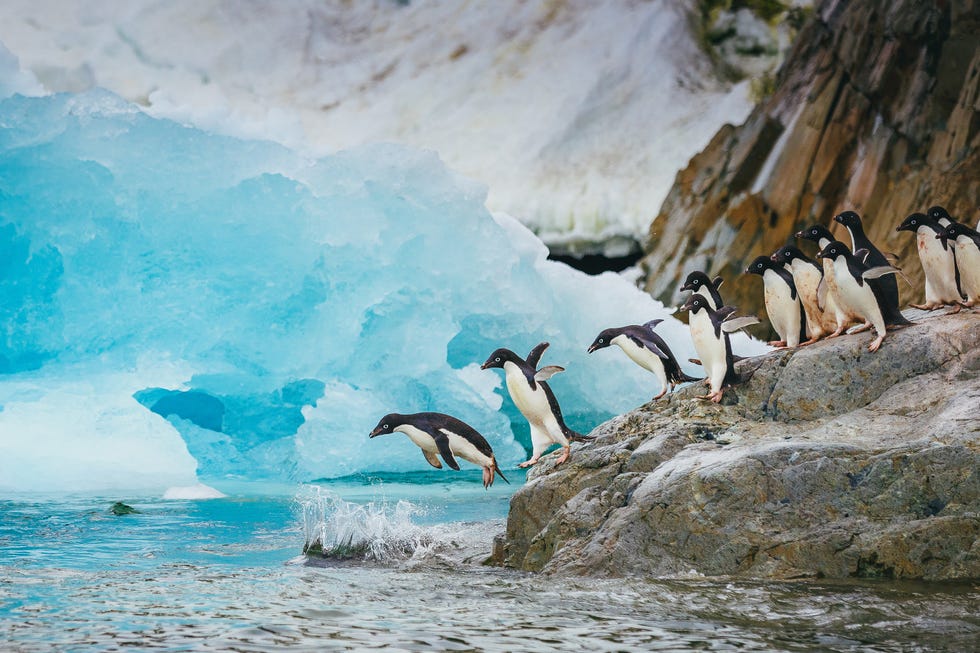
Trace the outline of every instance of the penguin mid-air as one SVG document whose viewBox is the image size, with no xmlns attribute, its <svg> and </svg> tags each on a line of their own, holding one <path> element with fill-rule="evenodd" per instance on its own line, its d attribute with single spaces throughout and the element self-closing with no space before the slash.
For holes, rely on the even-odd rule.
<svg viewBox="0 0 980 653">
<path fill-rule="evenodd" d="M 723 279 L 719 276 L 714 277 L 713 279 L 709 278 L 707 274 L 701 271 L 693 271 L 687 275 L 684 285 L 680 286 L 680 291 L 692 291 L 697 294 L 700 294 L 710 300 L 709 308 L 716 310 L 724 305 L 719 292 Z"/>
<path fill-rule="evenodd" d="M 689 324 L 692 340 L 706 374 L 710 390 L 709 394 L 703 397 L 717 403 L 721 401 L 724 389 L 738 382 L 739 378 L 735 370 L 729 334 L 743 327 L 758 323 L 758 319 L 754 317 L 733 318 L 736 308 L 723 306 L 716 311 L 710 307 L 710 299 L 698 293 L 693 293 L 679 310 L 690 311 Z"/>
<path fill-rule="evenodd" d="M 950 246 L 955 247 L 955 259 L 960 281 L 960 288 L 967 299 L 962 305 L 970 307 L 980 304 L 980 233 L 964 224 L 952 222 L 945 229 L 942 234 L 937 234 L 936 238 L 948 242 Z"/>
<path fill-rule="evenodd" d="M 834 316 L 836 327 L 827 337 L 831 338 L 839 336 L 847 330 L 850 325 L 860 321 L 860 317 L 846 308 L 839 298 L 839 290 L 833 270 L 833 261 L 824 258 L 821 262 L 823 270 L 823 280 L 821 285 L 818 289 L 818 302 L 822 302 L 824 311 Z M 836 239 L 826 227 L 814 225 L 794 234 L 798 238 L 802 238 L 816 243 L 819 252 Z"/>
<path fill-rule="evenodd" d="M 804 310 L 792 275 L 783 265 L 775 262 L 768 256 L 757 256 L 743 273 L 748 274 L 757 274 L 763 278 L 764 286 L 764 299 L 768 318 L 781 340 L 767 343 L 778 348 L 794 348 L 806 339 L 805 334 L 806 322 Z"/>
<path fill-rule="evenodd" d="M 872 352 L 877 351 L 886 336 L 886 321 L 884 315 L 886 300 L 880 287 L 869 282 L 883 275 L 898 272 L 897 268 L 890 266 L 880 266 L 870 267 L 862 262 L 864 252 L 859 251 L 858 256 L 853 255 L 845 244 L 838 240 L 830 243 L 817 254 L 819 258 L 833 261 L 833 271 L 839 291 L 839 299 L 845 307 L 863 318 L 865 322 L 855 333 L 873 327 L 877 335 L 868 348 Z"/>
<path fill-rule="evenodd" d="M 681 369 L 675 357 L 663 339 L 652 329 L 663 320 L 656 319 L 641 325 L 630 325 L 622 327 L 607 328 L 600 332 L 588 349 L 588 353 L 614 345 L 619 346 L 629 358 L 641 367 L 655 374 L 660 381 L 662 389 L 652 400 L 661 398 L 679 383 L 700 380 L 685 374 Z"/>
<path fill-rule="evenodd" d="M 771 258 L 776 263 L 784 266 L 791 274 L 804 309 L 808 340 L 799 343 L 803 346 L 811 344 L 834 332 L 837 326 L 836 316 L 832 310 L 826 310 L 826 298 L 821 306 L 820 289 L 824 274 L 821 264 L 808 257 L 796 247 L 790 245 L 781 248 L 774 253 Z"/>
<path fill-rule="evenodd" d="M 887 266 L 891 266 L 891 262 L 870 240 L 864 232 L 861 218 L 853 211 L 846 211 L 835 216 L 834 220 L 846 227 L 851 236 L 853 252 L 868 251 L 863 263 L 872 268 Z M 883 277 L 870 280 L 871 285 L 879 287 L 881 291 L 883 316 L 887 325 L 907 325 L 911 323 L 901 313 L 899 306 L 899 297 L 897 280 L 893 274 Z"/>
<path fill-rule="evenodd" d="M 931 311 L 947 305 L 955 305 L 957 311 L 962 300 L 957 277 L 957 263 L 954 247 L 949 245 L 942 236 L 946 230 L 936 218 L 920 213 L 912 213 L 895 230 L 913 232 L 916 237 L 917 250 L 922 266 L 925 278 L 925 304 L 909 304 L 915 308 Z M 948 225 L 959 224 L 947 221 Z"/>
<path fill-rule="evenodd" d="M 483 468 L 483 484 L 486 489 L 493 484 L 496 474 L 509 483 L 498 467 L 491 447 L 485 438 L 473 428 L 461 420 L 446 414 L 429 412 L 411 414 L 392 413 L 383 417 L 369 435 L 370 438 L 395 432 L 405 433 L 412 442 L 421 449 L 427 462 L 435 468 L 443 468 L 438 455 L 454 470 L 460 470 L 456 455 Z"/>
<path fill-rule="evenodd" d="M 500 348 L 493 352 L 482 365 L 481 369 L 500 368 L 504 370 L 508 391 L 517 408 L 529 423 L 532 443 L 532 457 L 518 466 L 523 468 L 536 464 L 549 445 L 558 443 L 564 450 L 554 464 L 558 465 L 570 458 L 570 441 L 589 441 L 593 438 L 575 432 L 565 424 L 558 402 L 546 380 L 565 369 L 558 366 L 547 366 L 539 370 L 535 368 L 548 343 L 543 341 L 533 348 L 525 360 L 509 349 Z"/>
</svg>

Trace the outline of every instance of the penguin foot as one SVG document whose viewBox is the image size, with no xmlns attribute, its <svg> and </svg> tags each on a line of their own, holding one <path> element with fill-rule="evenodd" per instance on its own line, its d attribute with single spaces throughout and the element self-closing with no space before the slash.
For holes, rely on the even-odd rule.
<svg viewBox="0 0 980 653">
<path fill-rule="evenodd" d="M 540 457 L 534 457 L 526 461 L 518 464 L 518 468 L 526 468 L 534 465 L 538 463 Z"/>
<path fill-rule="evenodd" d="M 861 333 L 868 330 L 873 326 L 871 322 L 866 322 L 861 325 L 849 331 L 848 333 L 851 334 Z"/>
<path fill-rule="evenodd" d="M 493 484 L 494 476 L 494 471 L 492 467 L 483 467 L 483 485 L 485 489 L 489 488 Z"/>
<path fill-rule="evenodd" d="M 955 302 L 952 306 L 953 306 L 952 310 L 948 311 L 945 315 L 953 315 L 959 313 L 965 305 L 959 302 Z"/>
<path fill-rule="evenodd" d="M 813 337 L 806 341 L 800 343 L 799 347 L 808 346 L 815 343 L 819 341 L 823 336 L 819 336 L 817 337 Z"/>
<path fill-rule="evenodd" d="M 828 339 L 838 337 L 842 335 L 846 330 L 847 326 L 843 325 L 838 327 L 835 331 L 827 336 Z"/>
<path fill-rule="evenodd" d="M 555 466 L 560 465 L 568 460 L 570 456 L 570 447 L 563 447 L 562 451 L 563 451 L 562 455 L 555 461 Z"/>
<path fill-rule="evenodd" d="M 885 335 L 880 335 L 870 344 L 868 348 L 869 352 L 876 352 L 881 345 L 884 339 Z"/>
<path fill-rule="evenodd" d="M 767 342 L 768 345 L 773 347 L 780 348 L 785 347 L 787 343 L 786 342 L 785 340 L 781 340 L 777 341 L 771 341 Z"/>
<path fill-rule="evenodd" d="M 910 303 L 909 306 L 920 310 L 928 311 L 932 311 L 943 306 L 940 304 L 936 303 L 916 304 Z"/>
<path fill-rule="evenodd" d="M 667 392 L 667 388 L 665 387 L 660 393 L 652 398 L 651 401 L 654 401 L 659 399 L 664 396 Z"/>
</svg>

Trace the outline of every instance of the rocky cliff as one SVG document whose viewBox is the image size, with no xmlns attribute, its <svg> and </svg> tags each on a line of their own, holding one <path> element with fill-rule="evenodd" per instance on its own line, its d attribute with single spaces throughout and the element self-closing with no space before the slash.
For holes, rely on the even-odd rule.
<svg viewBox="0 0 980 653">
<path fill-rule="evenodd" d="M 643 262 L 645 289 L 670 306 L 682 301 L 678 289 L 688 271 L 698 268 L 727 278 L 725 299 L 748 312 L 762 311 L 761 287 L 740 273 L 751 259 L 792 241 L 794 232 L 812 223 L 830 225 L 834 214 L 849 208 L 862 214 L 869 237 L 884 251 L 896 252 L 914 287 L 902 286 L 903 302 L 923 300 L 923 279 L 912 236 L 894 230 L 906 215 L 940 203 L 957 219 L 975 225 L 980 215 L 980 57 L 980 4 L 974 0 L 870 0 L 863 2 L 821 0 L 812 19 L 802 29 L 776 79 L 773 94 L 758 104 L 742 126 L 724 126 L 680 174 L 650 229 Z M 833 230 L 848 243 L 843 229 Z"/>
<path fill-rule="evenodd" d="M 980 578 L 980 315 L 965 312 L 952 316 L 915 316 L 917 324 L 889 335 L 879 353 L 867 353 L 868 334 L 847 335 L 802 349 L 775 352 L 739 363 L 746 382 L 727 392 L 722 406 L 694 398 L 705 390 L 698 383 L 598 426 L 593 443 L 574 446 L 571 461 L 555 469 L 552 456 L 530 472 L 528 483 L 513 496 L 506 531 L 495 543 L 493 561 L 524 570 L 606 575 L 702 573 L 777 578 L 820 577 L 880 577 L 942 579 Z"/>
</svg>

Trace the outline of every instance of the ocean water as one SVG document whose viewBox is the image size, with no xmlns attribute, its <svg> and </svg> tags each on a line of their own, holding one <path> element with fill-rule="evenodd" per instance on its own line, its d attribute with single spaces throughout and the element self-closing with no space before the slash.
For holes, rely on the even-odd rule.
<svg viewBox="0 0 980 653">
<path fill-rule="evenodd" d="M 966 584 L 758 582 L 700 577 L 604 579 L 552 577 L 484 566 L 494 536 L 502 531 L 510 493 L 522 480 L 515 471 L 514 487 L 499 483 L 485 493 L 476 474 L 361 476 L 292 488 L 244 487 L 224 499 L 171 501 L 147 497 L 88 496 L 10 499 L 0 502 L 0 641 L 5 651 L 109 651 L 129 647 L 173 651 L 383 650 L 392 651 L 628 651 L 658 650 L 765 651 L 971 651 L 980 639 L 977 587 Z M 352 559 L 305 558 L 301 553 L 306 540 L 327 524 L 327 533 L 377 545 Z M 140 513 L 115 516 L 109 508 L 122 497 Z"/>
</svg>

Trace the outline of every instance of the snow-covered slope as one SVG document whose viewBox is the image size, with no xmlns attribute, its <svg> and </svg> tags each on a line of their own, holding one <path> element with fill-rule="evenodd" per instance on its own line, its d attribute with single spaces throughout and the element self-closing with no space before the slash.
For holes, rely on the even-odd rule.
<svg viewBox="0 0 980 653">
<path fill-rule="evenodd" d="M 452 169 L 489 185 L 488 208 L 514 214 L 553 246 L 603 242 L 612 255 L 646 232 L 677 172 L 723 122 L 741 123 L 751 107 L 745 84 L 734 88 L 720 81 L 696 39 L 694 0 L 494 0 L 343 1 L 333 0 L 167 2 L 159 0 L 6 0 L 0 4 L 0 39 L 49 90 L 79 91 L 100 85 L 146 107 L 151 114 L 238 136 L 269 138 L 318 156 L 371 141 L 394 141 L 436 150 Z"/>
</svg>

